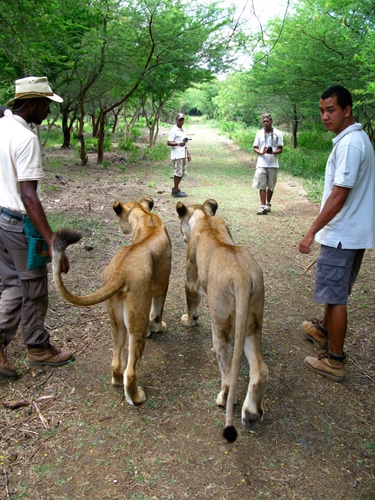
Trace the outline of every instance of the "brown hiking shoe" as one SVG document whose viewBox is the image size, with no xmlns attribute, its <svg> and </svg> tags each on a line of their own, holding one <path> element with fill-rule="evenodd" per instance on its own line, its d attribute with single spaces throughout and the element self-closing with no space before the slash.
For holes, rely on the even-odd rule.
<svg viewBox="0 0 375 500">
<path fill-rule="evenodd" d="M 0 335 L 0 376 L 1 376 L 9 378 L 14 378 L 14 379 L 18 377 L 17 371 L 15 366 L 8 362 L 6 354 L 6 339 L 4 335 Z"/>
<path fill-rule="evenodd" d="M 301 328 L 304 334 L 306 339 L 313 343 L 318 349 L 324 350 L 328 349 L 329 338 L 328 337 L 328 331 L 324 328 L 319 320 L 315 319 L 312 319 L 308 321 L 307 320 L 302 323 Z"/>
<path fill-rule="evenodd" d="M 336 356 L 326 351 L 318 356 L 318 358 L 313 357 L 309 356 L 304 359 L 304 363 L 307 368 L 316 373 L 327 378 L 336 382 L 342 382 L 345 378 L 345 355 L 341 356 Z M 340 361 L 331 357 L 342 358 L 342 360 Z"/>
<path fill-rule="evenodd" d="M 53 345 L 48 342 L 46 342 L 37 347 L 28 347 L 28 352 L 27 356 L 28 364 L 32 366 L 46 366 L 57 367 L 62 366 L 70 362 L 74 361 L 75 357 L 71 351 L 64 349 L 60 349 Z"/>
</svg>

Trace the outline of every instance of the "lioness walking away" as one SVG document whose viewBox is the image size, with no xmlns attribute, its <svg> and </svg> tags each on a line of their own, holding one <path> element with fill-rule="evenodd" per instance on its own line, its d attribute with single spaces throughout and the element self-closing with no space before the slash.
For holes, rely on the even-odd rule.
<svg viewBox="0 0 375 500">
<path fill-rule="evenodd" d="M 199 320 L 200 287 L 207 293 L 212 326 L 213 347 L 221 373 L 221 389 L 216 401 L 219 406 L 226 407 L 226 421 L 223 435 L 230 443 L 236 440 L 237 432 L 233 424 L 233 409 L 239 373 L 241 356 L 244 350 L 250 366 L 248 391 L 242 409 L 242 422 L 246 429 L 252 428 L 258 420 L 262 420 L 264 410 L 263 403 L 268 377 L 268 369 L 263 360 L 261 352 L 261 342 L 264 300 L 263 274 L 256 261 L 245 247 L 235 245 L 226 224 L 222 218 L 215 216 L 218 205 L 214 199 L 204 201 L 203 205 L 186 206 L 181 202 L 177 203 L 176 208 L 180 221 L 181 231 L 187 244 L 187 279 L 185 287 L 187 304 L 187 313 L 180 318 L 184 326 L 194 326 Z M 231 358 L 231 341 L 235 335 L 233 355 Z"/>
<path fill-rule="evenodd" d="M 104 283 L 100 290 L 85 296 L 77 296 L 66 289 L 61 279 L 60 266 L 61 257 L 67 246 L 78 241 L 82 237 L 77 231 L 63 230 L 56 233 L 53 243 L 52 267 L 54 280 L 57 290 L 64 299 L 77 306 L 90 306 L 105 301 L 110 319 L 114 348 L 112 366 L 112 384 L 116 386 L 124 385 L 125 396 L 128 403 L 134 405 L 143 403 L 146 398 L 143 390 L 138 385 L 138 370 L 141 360 L 147 335 L 153 332 L 165 332 L 166 326 L 162 319 L 163 310 L 168 287 L 171 268 L 171 243 L 166 229 L 158 216 L 151 213 L 154 201 L 150 198 L 144 198 L 138 202 L 130 202 L 126 204 L 116 201 L 113 206 L 122 230 L 125 234 L 132 234 L 132 244 L 120 248 L 104 271 Z M 128 362 L 125 371 L 125 347 L 128 334 Z"/>
</svg>

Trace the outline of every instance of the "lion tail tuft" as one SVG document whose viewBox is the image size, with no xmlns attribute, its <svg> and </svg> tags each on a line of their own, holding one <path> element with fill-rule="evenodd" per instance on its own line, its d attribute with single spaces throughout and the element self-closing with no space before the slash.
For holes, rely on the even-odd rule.
<svg viewBox="0 0 375 500">
<path fill-rule="evenodd" d="M 226 426 L 223 431 L 223 436 L 227 441 L 231 443 L 235 441 L 238 435 L 236 430 L 234 426 L 232 425 L 230 426 Z"/>
<path fill-rule="evenodd" d="M 63 229 L 53 234 L 53 239 L 52 246 L 53 250 L 57 252 L 57 254 L 62 254 L 66 249 L 69 245 L 74 244 L 81 240 L 82 234 L 77 231 L 69 229 Z"/>
</svg>

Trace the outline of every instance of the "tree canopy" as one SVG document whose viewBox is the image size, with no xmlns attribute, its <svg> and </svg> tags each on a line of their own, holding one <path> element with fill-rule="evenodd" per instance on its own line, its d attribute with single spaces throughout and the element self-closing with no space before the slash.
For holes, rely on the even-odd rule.
<svg viewBox="0 0 375 500">
<path fill-rule="evenodd" d="M 263 111 L 271 111 L 277 116 L 279 121 L 290 125 L 292 130 L 296 133 L 298 124 L 318 120 L 317 104 L 322 91 L 330 85 L 339 84 L 346 86 L 353 94 L 355 116 L 362 122 L 374 142 L 373 118 L 375 110 L 374 77 L 375 45 L 374 18 L 373 13 L 375 4 L 373 0 L 358 1 L 344 0 L 298 0 L 285 19 L 277 18 L 270 20 L 266 28 L 258 33 L 256 37 L 249 38 L 245 49 L 252 59 L 248 69 L 236 72 L 220 83 L 220 87 L 214 101 L 218 113 L 222 118 L 255 124 Z"/>
<path fill-rule="evenodd" d="M 108 124 L 108 116 L 117 116 L 120 110 L 126 108 L 127 116 L 137 113 L 145 114 L 150 131 L 150 146 L 154 144 L 160 119 L 170 113 L 170 107 L 180 105 L 185 109 L 250 125 L 256 123 L 262 111 L 270 111 L 292 130 L 297 145 L 297 127 L 317 119 L 317 102 L 322 91 L 331 84 L 338 83 L 348 87 L 354 95 L 356 117 L 361 120 L 373 141 L 375 137 L 373 121 L 375 101 L 375 35 L 374 0 L 301 0 L 289 1 L 283 16 L 270 19 L 265 27 L 258 22 L 251 30 L 234 8 L 224 8 L 221 1 L 193 0 L 188 2 L 173 0 L 47 0 L 0 0 L 0 61 L 2 65 L 0 92 L 0 102 L 5 103 L 13 94 L 14 79 L 29 75 L 47 75 L 53 88 L 65 99 L 59 110 L 62 116 L 65 147 L 69 146 L 72 123 L 78 121 L 82 163 L 86 161 L 84 137 L 85 116 L 89 114 L 95 124 L 95 133 L 99 140 L 98 162 L 103 161 L 103 144 Z M 252 6 L 248 13 L 258 20 Z"/>
</svg>

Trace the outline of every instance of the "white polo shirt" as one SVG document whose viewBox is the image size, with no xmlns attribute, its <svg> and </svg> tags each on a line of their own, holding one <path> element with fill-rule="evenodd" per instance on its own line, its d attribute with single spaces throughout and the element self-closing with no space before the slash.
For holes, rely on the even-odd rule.
<svg viewBox="0 0 375 500">
<path fill-rule="evenodd" d="M 333 189 L 334 185 L 351 189 L 344 205 L 338 214 L 323 228 L 317 233 L 315 238 L 318 243 L 336 248 L 340 242 L 343 249 L 360 249 L 373 248 L 375 244 L 375 165 L 374 152 L 371 142 L 359 123 L 355 123 L 344 130 L 333 139 L 333 149 L 327 161 L 325 176 L 325 184 L 321 206 L 322 209 Z"/>
<path fill-rule="evenodd" d="M 42 156 L 38 138 L 24 119 L 17 115 L 6 113 L 4 117 L 0 119 L 0 206 L 18 212 L 26 213 L 20 194 L 19 181 L 39 181 L 44 177 L 42 166 Z M 38 196 L 39 194 L 39 182 L 38 183 Z"/>
<path fill-rule="evenodd" d="M 186 137 L 186 134 L 183 128 L 178 128 L 176 124 L 171 130 L 168 136 L 168 141 L 172 142 L 176 142 L 178 143 L 183 142 Z M 171 147 L 171 158 L 172 160 L 185 158 L 186 156 L 186 147 L 184 146 L 175 146 Z"/>
<path fill-rule="evenodd" d="M 273 127 L 270 133 L 266 133 L 264 129 L 259 130 L 256 135 L 254 141 L 253 146 L 261 150 L 265 147 L 272 147 L 273 150 L 275 150 L 279 147 L 284 147 L 283 136 L 281 131 Z M 266 154 L 262 155 L 258 155 L 257 159 L 256 168 L 279 168 L 278 154 Z"/>
</svg>

